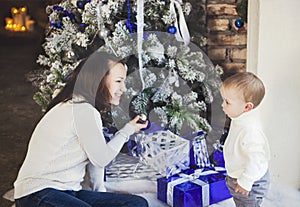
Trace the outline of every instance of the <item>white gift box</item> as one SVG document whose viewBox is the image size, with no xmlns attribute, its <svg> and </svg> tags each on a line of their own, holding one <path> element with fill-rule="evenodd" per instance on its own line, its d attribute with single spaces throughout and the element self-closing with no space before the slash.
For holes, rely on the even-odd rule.
<svg viewBox="0 0 300 207">
<path fill-rule="evenodd" d="M 189 141 L 175 134 L 168 130 L 160 130 L 143 136 L 143 140 L 142 143 L 143 147 L 143 151 L 141 154 L 142 161 L 146 164 L 151 166 L 161 174 L 164 176 L 168 177 L 180 172 L 185 169 L 189 168 L 189 155 L 190 145 Z"/>
<path fill-rule="evenodd" d="M 128 155 L 127 154 L 119 153 L 109 166 L 106 167 L 106 181 L 111 182 L 117 182 L 127 180 L 125 181 L 138 180 L 144 180 L 155 181 L 156 183 L 157 178 L 160 178 L 161 176 L 159 173 L 150 166 L 140 162 L 139 158 Z"/>
</svg>

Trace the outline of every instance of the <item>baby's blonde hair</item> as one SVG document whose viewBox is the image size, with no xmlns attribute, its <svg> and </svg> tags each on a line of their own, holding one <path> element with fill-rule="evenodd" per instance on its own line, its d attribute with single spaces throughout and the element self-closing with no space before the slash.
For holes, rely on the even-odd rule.
<svg viewBox="0 0 300 207">
<path fill-rule="evenodd" d="M 245 102 L 252 102 L 254 105 L 254 107 L 257 107 L 261 102 L 265 94 L 265 88 L 263 82 L 254 74 L 250 72 L 239 72 L 225 79 L 222 85 L 225 88 L 234 88 L 238 90 L 243 94 Z"/>
</svg>

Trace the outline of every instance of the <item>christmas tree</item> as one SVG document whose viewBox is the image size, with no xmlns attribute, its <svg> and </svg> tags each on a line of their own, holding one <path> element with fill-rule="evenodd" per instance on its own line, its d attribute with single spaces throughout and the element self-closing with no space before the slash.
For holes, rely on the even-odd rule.
<svg viewBox="0 0 300 207">
<path fill-rule="evenodd" d="M 186 24 L 185 19 L 189 14 L 192 8 L 191 3 L 178 0 L 63 0 L 61 3 L 47 6 L 46 11 L 49 16 L 49 26 L 46 31 L 46 37 L 43 45 L 44 53 L 39 55 L 38 62 L 42 69 L 32 77 L 32 81 L 38 89 L 34 96 L 34 100 L 44 109 L 64 85 L 69 75 L 79 63 L 83 59 L 96 50 L 105 50 L 128 60 L 129 74 L 127 80 L 127 89 L 125 104 L 130 110 L 128 116 L 124 114 L 124 119 L 131 118 L 132 114 L 146 114 L 156 117 L 154 121 L 180 135 L 182 127 L 187 125 L 192 132 L 201 130 L 208 131 L 212 128 L 207 120 L 207 107 L 213 102 L 215 93 L 218 89 L 220 84 L 219 74 L 223 72 L 219 66 L 214 66 L 197 44 L 190 42 L 190 33 Z M 114 114 L 124 113 L 124 109 L 117 108 Z M 200 40 L 204 40 L 200 35 Z M 123 117 L 118 114 L 118 118 Z"/>
</svg>

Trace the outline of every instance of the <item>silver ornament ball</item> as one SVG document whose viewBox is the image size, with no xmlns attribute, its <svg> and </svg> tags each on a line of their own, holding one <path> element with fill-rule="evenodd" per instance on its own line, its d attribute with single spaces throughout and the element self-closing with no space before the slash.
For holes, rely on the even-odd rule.
<svg viewBox="0 0 300 207">
<path fill-rule="evenodd" d="M 102 28 L 100 32 L 99 33 L 99 37 L 103 39 L 107 37 L 109 34 L 109 30 L 105 28 Z"/>
</svg>

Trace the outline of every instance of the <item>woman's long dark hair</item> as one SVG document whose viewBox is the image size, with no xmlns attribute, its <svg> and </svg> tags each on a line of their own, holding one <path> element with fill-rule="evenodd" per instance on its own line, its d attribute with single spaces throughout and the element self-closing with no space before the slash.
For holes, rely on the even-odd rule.
<svg viewBox="0 0 300 207">
<path fill-rule="evenodd" d="M 46 112 L 52 108 L 59 103 L 68 101 L 73 99 L 73 95 L 84 97 L 84 101 L 89 103 L 95 107 L 100 113 L 103 113 L 110 109 L 110 104 L 109 102 L 111 97 L 107 87 L 106 80 L 110 68 L 114 67 L 116 64 L 120 63 L 125 64 L 119 59 L 113 55 L 103 52 L 96 51 L 86 59 L 81 61 L 79 64 L 69 77 L 64 87 L 61 91 L 50 103 L 47 108 Z"/>
</svg>

